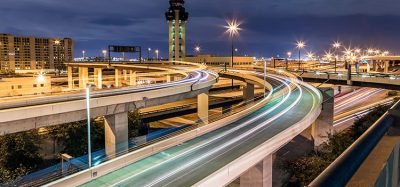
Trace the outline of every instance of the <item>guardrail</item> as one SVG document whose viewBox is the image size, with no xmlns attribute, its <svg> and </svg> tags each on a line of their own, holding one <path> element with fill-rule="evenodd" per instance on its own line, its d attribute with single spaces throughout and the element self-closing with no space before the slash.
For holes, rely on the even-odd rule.
<svg viewBox="0 0 400 187">
<path fill-rule="evenodd" d="M 387 132 L 392 125 L 396 122 L 395 116 L 391 115 L 390 112 L 392 110 L 400 110 L 400 100 L 394 106 L 379 119 L 358 139 L 317 177 L 309 186 L 316 187 L 339 187 L 346 186 L 347 183 L 374 148 L 381 139 Z"/>
</svg>

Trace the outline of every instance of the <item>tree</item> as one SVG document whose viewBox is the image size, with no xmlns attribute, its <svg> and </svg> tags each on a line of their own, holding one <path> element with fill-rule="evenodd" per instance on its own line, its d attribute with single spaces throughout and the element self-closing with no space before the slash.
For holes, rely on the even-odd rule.
<svg viewBox="0 0 400 187">
<path fill-rule="evenodd" d="M 147 125 L 142 122 L 141 117 L 139 110 L 134 110 L 136 111 L 129 112 L 128 115 L 128 124 L 129 134 L 129 138 L 132 138 L 140 136 L 145 135 L 147 134 L 149 129 Z"/>
<path fill-rule="evenodd" d="M 75 157 L 81 156 L 87 154 L 87 121 L 80 121 L 61 125 L 50 127 L 48 129 L 50 136 L 54 139 L 64 147 L 63 152 Z M 92 119 L 91 127 L 92 149 L 93 151 L 104 148 L 104 124 L 102 120 Z"/>
<path fill-rule="evenodd" d="M 328 141 L 322 145 L 319 151 L 315 151 L 304 157 L 299 158 L 293 161 L 288 161 L 282 165 L 284 170 L 288 172 L 292 179 L 286 183 L 285 186 L 306 186 L 320 174 L 331 163 L 338 157 L 356 140 L 376 121 L 391 107 L 389 106 L 378 106 L 366 115 L 358 118 L 354 123 L 352 127 L 340 133 L 334 135 L 330 135 Z"/>
<path fill-rule="evenodd" d="M 11 134 L 0 136 L 0 183 L 5 183 L 14 180 L 19 177 L 24 175 L 40 166 L 43 161 L 39 153 L 39 146 L 36 144 L 39 140 L 39 136 L 36 130 L 35 131 L 23 132 L 24 133 Z"/>
</svg>

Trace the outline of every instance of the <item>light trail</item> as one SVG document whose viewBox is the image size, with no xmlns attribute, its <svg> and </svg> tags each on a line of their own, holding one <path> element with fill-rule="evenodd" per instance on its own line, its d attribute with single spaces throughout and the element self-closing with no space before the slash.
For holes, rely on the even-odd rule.
<svg viewBox="0 0 400 187">
<path fill-rule="evenodd" d="M 151 167 L 146 169 L 120 181 L 110 186 L 116 186 L 137 176 L 149 170 L 166 163 L 167 162 L 173 162 L 175 158 L 176 159 L 191 153 L 194 151 L 209 145 L 213 143 L 217 140 L 221 139 L 226 136 L 254 122 L 268 114 L 280 106 L 285 102 L 286 102 L 290 95 L 292 90 L 291 89 L 289 85 L 285 82 L 274 77 L 270 77 L 270 78 L 274 78 L 275 80 L 282 81 L 282 83 L 286 85 L 289 90 L 283 100 L 273 107 L 259 115 L 257 117 L 247 121 L 236 127 L 225 132 L 218 136 L 214 137 L 210 140 L 209 141 L 202 144 L 196 146 L 186 151 L 164 161 L 156 164 Z M 196 160 L 190 162 L 189 164 L 190 166 L 192 162 L 197 162 L 198 159 L 194 159 Z M 267 97 L 271 97 L 272 92 L 271 91 L 269 96 L 267 96 Z M 219 150 L 221 149 L 215 150 L 214 148 L 214 152 Z M 249 133 L 245 133 L 246 136 Z M 206 155 L 202 155 L 205 156 L 210 155 L 208 154 Z M 185 164 L 186 166 L 185 168 L 189 166 Z M 179 170 L 174 173 L 181 171 Z M 230 145 L 229 143 L 228 141 L 228 145 Z M 264 100 L 269 99 L 267 98 Z M 171 172 L 170 174 L 167 175 L 171 175 Z M 183 169 L 182 166 L 181 169 Z"/>
<path fill-rule="evenodd" d="M 260 110 L 260 114 L 255 114 L 232 127 L 228 125 L 222 128 L 228 128 L 204 140 L 199 137 L 200 142 L 191 140 L 184 144 L 190 144 L 185 148 L 174 147 L 167 156 L 162 152 L 157 155 L 164 155 L 164 159 L 154 154 L 154 163 L 142 164 L 147 163 L 146 158 L 138 167 L 133 167 L 135 163 L 131 164 L 129 168 L 135 170 L 121 175 L 116 175 L 113 181 L 104 181 L 103 185 L 110 186 L 130 185 L 149 186 L 170 185 L 184 176 L 177 173 L 183 172 L 187 173 L 193 171 L 210 163 L 215 159 L 228 152 L 237 149 L 249 140 L 266 132 L 273 124 L 281 126 L 275 123 L 289 112 L 299 106 L 305 96 L 304 89 L 306 88 L 307 95 L 312 101 L 303 103 L 312 107 L 302 116 L 300 121 L 304 120 L 308 116 L 317 109 L 317 99 L 319 104 L 322 99 L 319 91 L 312 87 L 301 83 L 294 77 L 290 78 L 277 75 L 268 74 L 268 79 L 279 79 L 281 83 L 286 86 L 280 90 L 275 90 L 272 96 L 271 104 L 264 109 Z M 169 168 L 165 172 L 161 172 L 162 167 Z M 151 177 L 151 180 L 140 180 L 147 177 Z M 126 167 L 120 169 L 125 171 L 130 170 Z M 102 185 L 98 182 L 94 182 L 97 186 Z M 113 172 L 109 174 L 113 176 Z M 254 72 L 253 74 L 260 75 Z M 161 175 L 154 175 L 158 173 Z"/>
</svg>

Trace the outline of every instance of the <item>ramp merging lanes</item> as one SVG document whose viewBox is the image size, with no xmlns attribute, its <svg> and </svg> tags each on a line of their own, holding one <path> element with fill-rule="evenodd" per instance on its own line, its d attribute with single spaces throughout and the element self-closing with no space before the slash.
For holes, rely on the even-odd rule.
<svg viewBox="0 0 400 187">
<path fill-rule="evenodd" d="M 272 99 L 264 106 L 243 118 L 218 129 L 174 147 L 170 148 L 141 160 L 82 185 L 83 186 L 190 186 L 205 186 L 215 179 L 214 177 L 221 169 L 234 162 L 247 153 L 266 143 L 270 143 L 272 147 L 279 147 L 287 143 L 291 139 L 280 139 L 287 134 L 292 134 L 294 130 L 300 132 L 309 127 L 297 125 L 306 121 L 315 120 L 319 113 L 322 100 L 321 95 L 318 90 L 296 79 L 292 78 L 274 75 L 269 74 L 267 79 L 274 87 L 272 94 Z M 231 181 L 224 181 L 219 184 L 226 184 Z M 238 176 L 231 176 L 231 180 Z"/>
</svg>

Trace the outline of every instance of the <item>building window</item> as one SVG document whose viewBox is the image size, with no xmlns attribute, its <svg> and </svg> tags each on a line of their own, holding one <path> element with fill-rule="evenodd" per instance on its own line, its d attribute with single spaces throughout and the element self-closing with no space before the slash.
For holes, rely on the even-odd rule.
<svg viewBox="0 0 400 187">
<path fill-rule="evenodd" d="M 37 84 L 33 84 L 33 87 L 36 88 L 37 86 Z"/>
<path fill-rule="evenodd" d="M 22 89 L 22 85 L 18 85 L 18 89 Z"/>
</svg>

